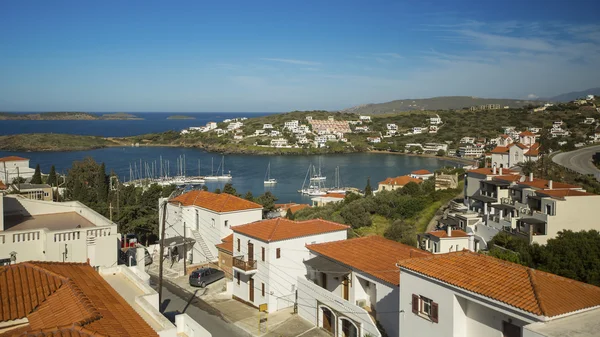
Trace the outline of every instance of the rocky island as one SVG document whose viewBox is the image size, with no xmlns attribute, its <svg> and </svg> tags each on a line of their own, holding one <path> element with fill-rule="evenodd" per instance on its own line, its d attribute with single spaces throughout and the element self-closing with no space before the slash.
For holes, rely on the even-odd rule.
<svg viewBox="0 0 600 337">
<path fill-rule="evenodd" d="M 119 113 L 98 115 L 86 112 L 54 112 L 32 113 L 22 113 L 0 112 L 0 120 L 91 120 L 89 121 L 97 120 L 142 120 L 144 119 L 134 115 L 125 113 Z"/>
</svg>

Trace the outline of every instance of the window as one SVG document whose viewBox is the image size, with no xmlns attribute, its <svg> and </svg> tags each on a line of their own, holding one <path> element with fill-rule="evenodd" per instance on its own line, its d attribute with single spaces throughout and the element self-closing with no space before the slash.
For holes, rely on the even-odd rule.
<svg viewBox="0 0 600 337">
<path fill-rule="evenodd" d="M 215 225 L 215 220 L 213 217 L 211 220 L 211 225 L 214 229 Z"/>
<path fill-rule="evenodd" d="M 281 253 L 280 248 L 277 248 L 276 251 L 276 258 L 279 259 L 281 257 Z"/>
<path fill-rule="evenodd" d="M 197 231 L 199 231 L 199 212 L 197 209 L 195 212 L 195 226 Z"/>
<path fill-rule="evenodd" d="M 263 247 L 261 247 L 261 259 L 264 263 L 265 259 L 265 248 Z"/>
<path fill-rule="evenodd" d="M 240 274 L 241 273 L 237 272 L 236 273 L 237 284 L 240 285 Z"/>
<path fill-rule="evenodd" d="M 228 227 L 228 220 L 225 220 L 224 223 L 224 227 Z"/>
<path fill-rule="evenodd" d="M 423 296 L 420 296 L 416 294 L 412 294 L 412 312 L 417 315 L 430 320 L 435 323 L 438 323 L 438 303 L 433 302 L 432 300 Z"/>
<path fill-rule="evenodd" d="M 237 251 L 240 252 L 241 243 L 239 237 L 237 240 Z"/>
<path fill-rule="evenodd" d="M 262 297 L 266 296 L 265 295 L 265 285 L 263 282 L 261 288 Z"/>
</svg>

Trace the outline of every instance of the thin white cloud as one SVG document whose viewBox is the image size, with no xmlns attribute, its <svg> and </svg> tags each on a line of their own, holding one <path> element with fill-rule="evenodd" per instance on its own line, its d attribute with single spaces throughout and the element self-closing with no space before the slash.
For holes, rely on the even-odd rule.
<svg viewBox="0 0 600 337">
<path fill-rule="evenodd" d="M 403 57 L 403 56 L 397 53 L 388 52 L 386 53 L 375 53 L 374 55 L 376 56 L 392 58 L 397 59 L 402 59 Z"/>
<path fill-rule="evenodd" d="M 321 65 L 321 63 L 312 61 L 301 60 L 293 59 L 273 58 L 261 58 L 261 60 L 266 61 L 285 63 L 299 65 L 303 65 L 312 66 Z"/>
<path fill-rule="evenodd" d="M 531 94 L 527 95 L 527 98 L 530 99 L 535 99 L 539 98 L 539 96 L 534 94 Z"/>
</svg>

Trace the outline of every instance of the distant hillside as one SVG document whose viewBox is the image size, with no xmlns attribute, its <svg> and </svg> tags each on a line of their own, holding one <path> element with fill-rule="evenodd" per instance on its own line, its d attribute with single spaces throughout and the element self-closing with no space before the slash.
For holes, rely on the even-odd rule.
<svg viewBox="0 0 600 337">
<path fill-rule="evenodd" d="M 598 88 L 591 88 L 586 90 L 574 92 L 567 93 L 555 96 L 547 99 L 548 101 L 559 102 L 567 102 L 572 101 L 579 98 L 583 98 L 588 95 L 593 95 L 600 96 L 600 87 L 596 87 Z"/>
<path fill-rule="evenodd" d="M 55 112 L 33 113 L 20 113 L 0 112 L 0 120 L 140 120 L 144 119 L 131 114 L 123 113 L 105 114 L 101 116 L 95 114 L 84 112 Z"/>
<path fill-rule="evenodd" d="M 397 100 L 385 103 L 361 105 L 342 110 L 342 112 L 348 113 L 367 114 L 378 114 L 396 112 L 419 110 L 438 110 L 461 109 L 467 107 L 488 104 L 499 104 L 503 107 L 508 106 L 512 108 L 518 108 L 530 104 L 539 104 L 539 102 L 533 101 L 509 99 L 501 99 L 481 98 L 466 96 L 448 96 L 446 97 L 436 97 L 424 99 L 411 99 Z"/>
</svg>

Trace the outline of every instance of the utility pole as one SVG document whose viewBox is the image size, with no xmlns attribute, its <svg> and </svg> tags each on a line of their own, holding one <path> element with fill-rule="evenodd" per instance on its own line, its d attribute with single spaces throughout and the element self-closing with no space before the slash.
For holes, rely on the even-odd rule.
<svg viewBox="0 0 600 337">
<path fill-rule="evenodd" d="M 187 275 L 187 252 L 186 233 L 186 222 L 184 222 L 183 225 L 183 254 L 184 260 L 183 258 L 184 270 L 184 276 Z M 180 210 L 181 212 L 181 207 Z"/>
<path fill-rule="evenodd" d="M 109 204 L 109 219 L 112 223 L 112 211 L 113 209 L 111 201 Z"/>
<path fill-rule="evenodd" d="M 162 207 L 163 208 L 161 234 L 160 240 L 159 257 L 159 283 L 158 287 L 159 301 L 160 306 L 162 302 L 162 291 L 163 275 L 164 245 L 165 235 L 166 219 L 167 205 L 167 201 L 164 201 Z"/>
</svg>

